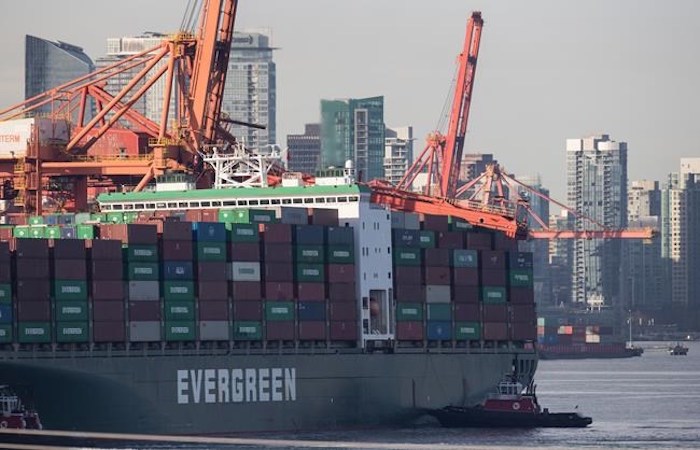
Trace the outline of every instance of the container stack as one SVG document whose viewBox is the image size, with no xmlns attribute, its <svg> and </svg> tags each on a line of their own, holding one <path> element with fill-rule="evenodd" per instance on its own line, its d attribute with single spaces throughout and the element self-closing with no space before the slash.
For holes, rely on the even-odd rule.
<svg viewBox="0 0 700 450">
<path fill-rule="evenodd" d="M 228 276 L 231 288 L 233 320 L 232 338 L 236 340 L 253 341 L 262 340 L 262 308 L 261 245 L 259 229 L 257 224 L 243 223 L 231 223 L 226 225 L 229 229 L 229 250 L 230 258 Z"/>
<path fill-rule="evenodd" d="M 85 241 L 73 239 L 58 239 L 53 241 L 53 275 L 52 279 L 55 304 L 56 343 L 86 343 L 90 340 L 89 331 L 88 286 L 87 277 L 87 254 Z"/>
<path fill-rule="evenodd" d="M 345 342 L 358 340 L 359 326 L 358 322 L 359 310 L 356 294 L 356 268 L 354 250 L 354 234 L 352 228 L 337 226 L 337 218 L 330 217 L 328 223 L 335 221 L 335 225 L 326 227 L 327 246 L 325 248 L 327 273 L 325 290 L 328 294 L 329 302 L 329 338 L 333 341 Z M 323 213 L 314 211 L 311 219 L 320 222 Z"/>
<path fill-rule="evenodd" d="M 274 341 L 295 340 L 295 335 L 294 273 L 294 257 L 295 247 L 294 243 L 295 233 L 294 225 L 282 223 L 272 223 L 260 226 L 262 230 L 264 268 L 263 272 L 265 305 L 264 309 L 265 331 L 265 340 Z"/>
<path fill-rule="evenodd" d="M 535 340 L 537 337 L 537 321 L 534 297 L 533 262 L 533 253 L 512 251 L 509 254 L 508 293 L 511 308 L 509 318 L 511 335 L 510 338 L 514 340 Z"/>
<path fill-rule="evenodd" d="M 300 341 L 325 340 L 327 336 L 326 329 L 327 311 L 326 298 L 326 228 L 319 225 L 311 225 L 303 224 L 303 217 L 296 219 L 288 214 L 283 214 L 282 221 L 296 221 L 295 230 L 296 245 L 295 254 L 295 279 L 294 290 L 298 299 L 298 337 Z"/>
<path fill-rule="evenodd" d="M 185 222 L 166 221 L 162 223 L 163 228 L 161 241 L 162 247 L 162 271 L 163 313 L 166 341 L 173 342 L 193 340 L 195 336 L 195 284 L 193 240 L 193 230 L 192 224 Z"/>
<path fill-rule="evenodd" d="M 48 343 L 52 342 L 51 311 L 51 286 L 48 239 L 16 239 L 13 241 L 16 260 L 16 286 L 18 333 L 18 340 L 19 344 L 38 343 Z"/>
<path fill-rule="evenodd" d="M 9 242 L 0 242 L 0 344 L 6 344 L 12 342 L 13 338 L 13 318 L 14 304 L 13 300 L 11 262 L 11 255 Z"/>
<path fill-rule="evenodd" d="M 111 343 L 124 342 L 126 338 L 126 321 L 125 294 L 123 275 L 124 271 L 122 245 L 120 240 L 97 239 L 87 242 L 91 245 L 88 276 L 92 301 L 92 326 L 93 341 L 97 343 Z"/>
</svg>

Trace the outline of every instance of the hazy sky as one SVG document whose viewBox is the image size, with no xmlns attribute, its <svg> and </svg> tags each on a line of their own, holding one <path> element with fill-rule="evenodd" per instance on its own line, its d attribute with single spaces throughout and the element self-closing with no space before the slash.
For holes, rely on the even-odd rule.
<svg viewBox="0 0 700 450">
<path fill-rule="evenodd" d="M 303 132 L 303 124 L 319 121 L 320 98 L 353 98 L 384 95 L 386 126 L 413 125 L 419 151 L 426 134 L 437 126 L 453 78 L 456 57 L 463 42 L 466 21 L 473 10 L 481 10 L 485 20 L 465 151 L 493 153 L 509 172 L 520 174 L 540 174 L 557 199 L 565 200 L 565 139 L 608 132 L 614 140 L 629 142 L 629 179 L 663 179 L 671 171 L 678 171 L 680 157 L 700 156 L 698 125 L 694 124 L 700 116 L 700 1 L 604 0 L 471 1 L 463 0 L 240 0 L 236 29 L 265 28 L 271 31 L 276 52 L 278 96 L 278 141 L 284 146 L 287 134 Z M 17 0 L 7 4 L 0 21 L 0 108 L 23 99 L 24 34 L 81 45 L 93 59 L 104 54 L 106 38 L 137 34 L 143 31 L 176 31 L 181 23 L 188 0 L 121 0 L 117 1 L 73 0 Z"/>
</svg>

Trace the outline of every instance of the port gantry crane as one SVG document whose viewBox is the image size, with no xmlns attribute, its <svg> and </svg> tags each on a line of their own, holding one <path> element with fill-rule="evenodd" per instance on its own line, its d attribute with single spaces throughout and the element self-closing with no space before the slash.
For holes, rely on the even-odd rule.
<svg viewBox="0 0 700 450">
<path fill-rule="evenodd" d="M 88 179 L 109 178 L 114 186 L 117 180 L 135 177 L 140 180 L 135 189 L 140 191 L 153 177 L 171 173 L 191 173 L 199 164 L 199 159 L 215 145 L 234 143 L 235 139 L 222 123 L 240 123 L 222 117 L 222 101 L 238 0 L 203 0 L 197 16 L 200 20 L 197 33 L 183 30 L 165 39 L 158 45 L 0 111 L 0 121 L 32 116 L 40 107 L 51 107 L 49 118 L 73 122 L 69 141 L 39 145 L 38 136 L 31 140 L 26 156 L 18 161 L 0 161 L 0 173 L 14 178 L 16 185 L 28 193 L 23 200 L 25 210 L 41 214 L 44 185 L 52 178 L 70 179 L 76 196 L 75 205 L 78 210 L 86 208 Z M 115 131 L 148 136 L 149 151 L 144 155 L 136 148 L 128 148 L 120 154 L 102 155 L 91 151 L 94 145 Z M 131 107 L 164 76 L 165 83 L 160 122 L 154 122 Z M 105 89 L 110 79 L 135 71 L 136 75 L 114 96 Z M 172 100 L 176 105 L 173 121 L 169 121 Z M 88 121 L 91 101 L 95 106 L 95 114 Z M 129 129 L 123 128 L 120 120 L 128 121 Z M 195 18 L 195 5 L 190 14 Z"/>
</svg>

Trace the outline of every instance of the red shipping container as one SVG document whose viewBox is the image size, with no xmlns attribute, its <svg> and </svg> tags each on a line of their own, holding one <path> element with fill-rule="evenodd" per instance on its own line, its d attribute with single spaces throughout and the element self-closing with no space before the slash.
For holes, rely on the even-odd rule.
<svg viewBox="0 0 700 450">
<path fill-rule="evenodd" d="M 8 224 L 15 225 L 28 225 L 28 217 L 26 214 L 22 213 L 9 213 L 5 216 L 7 216 L 7 220 Z"/>
<path fill-rule="evenodd" d="M 119 260 L 93 260 L 91 264 L 91 278 L 96 281 L 109 280 L 123 280 L 123 264 L 120 258 Z"/>
<path fill-rule="evenodd" d="M 0 264 L 10 264 L 11 260 L 10 245 L 9 240 L 0 240 Z M 0 237 L 0 239 L 11 239 L 11 235 L 12 235 L 13 229 L 9 228 L 0 228 L 0 230 L 4 230 L 5 232 L 9 231 L 10 235 L 10 238 Z"/>
<path fill-rule="evenodd" d="M 511 340 L 535 340 L 537 336 L 536 335 L 536 327 L 534 324 L 522 323 L 513 323 L 510 330 Z"/>
<path fill-rule="evenodd" d="M 87 266 L 86 259 L 66 259 L 58 260 L 58 259 L 54 261 L 54 279 L 59 280 L 87 280 Z"/>
<path fill-rule="evenodd" d="M 8 241 L 12 239 L 13 237 L 13 230 L 12 226 L 7 228 L 0 228 L 0 240 L 4 241 Z M 8 245 L 7 251 L 9 252 L 9 242 Z M 4 251 L 4 249 L 0 250 L 0 251 Z"/>
<path fill-rule="evenodd" d="M 356 279 L 355 268 L 355 264 L 328 264 L 327 267 L 327 279 L 328 283 L 354 283 Z"/>
<path fill-rule="evenodd" d="M 120 280 L 94 280 L 91 284 L 91 294 L 94 301 L 101 301 L 118 300 L 123 301 L 125 297 L 124 292 L 124 282 Z"/>
<path fill-rule="evenodd" d="M 294 284 L 291 282 L 271 282 L 269 281 L 265 283 L 265 287 L 264 298 L 268 300 L 281 300 L 288 301 L 294 299 Z"/>
<path fill-rule="evenodd" d="M 231 261 L 238 262 L 257 262 L 261 260 L 261 252 L 259 243 L 237 242 L 230 242 L 229 245 Z"/>
<path fill-rule="evenodd" d="M 483 338 L 486 340 L 507 340 L 509 335 L 508 331 L 508 327 L 506 323 L 483 322 Z"/>
<path fill-rule="evenodd" d="M 330 321 L 357 321 L 358 317 L 358 305 L 353 302 L 330 302 Z"/>
<path fill-rule="evenodd" d="M 231 284 L 231 293 L 234 301 L 258 301 L 262 300 L 262 283 L 255 281 L 233 281 Z"/>
<path fill-rule="evenodd" d="M 271 223 L 269 224 L 260 224 L 260 230 L 263 234 L 263 240 L 266 244 L 271 243 L 278 243 L 292 245 L 293 225 L 281 223 Z"/>
<path fill-rule="evenodd" d="M 460 249 L 464 248 L 464 235 L 462 231 L 445 231 L 443 232 L 437 233 L 437 244 L 439 248 L 448 249 Z M 449 261 L 449 255 L 448 258 Z"/>
<path fill-rule="evenodd" d="M 86 241 L 87 245 L 91 248 L 91 257 L 93 261 L 103 260 L 118 261 L 121 263 L 122 257 L 122 245 L 121 241 L 104 239 L 95 239 L 91 241 Z"/>
<path fill-rule="evenodd" d="M 219 213 L 219 209 L 205 209 L 201 211 L 201 215 L 202 219 L 199 221 L 204 222 L 218 222 Z"/>
<path fill-rule="evenodd" d="M 265 335 L 265 339 L 269 341 L 276 340 L 295 340 L 295 325 L 293 321 L 284 322 L 282 321 L 270 321 L 266 323 Z"/>
<path fill-rule="evenodd" d="M 454 303 L 454 315 L 455 321 L 474 322 L 481 322 L 481 317 L 480 304 L 476 303 L 471 304 L 469 303 Z"/>
<path fill-rule="evenodd" d="M 25 258 L 18 258 L 16 260 L 16 273 L 17 279 L 27 280 L 31 279 L 48 280 L 50 276 L 49 266 L 49 262 L 48 258 L 43 259 L 31 258 L 33 259 Z"/>
<path fill-rule="evenodd" d="M 476 268 L 452 268 L 452 284 L 455 286 L 479 286 L 479 270 Z"/>
<path fill-rule="evenodd" d="M 22 301 L 17 303 L 17 320 L 21 322 L 47 322 L 51 321 L 51 303 L 47 300 L 45 301 Z"/>
<path fill-rule="evenodd" d="M 118 321 L 123 322 L 125 319 L 125 302 L 118 300 L 114 300 L 110 301 L 103 301 L 93 302 L 92 308 L 94 321 Z"/>
<path fill-rule="evenodd" d="M 508 297 L 512 304 L 534 304 L 534 292 L 533 288 L 529 287 L 510 287 Z"/>
<path fill-rule="evenodd" d="M 112 342 L 124 342 L 126 339 L 126 329 L 124 321 L 95 321 L 93 324 L 93 341 L 97 343 Z"/>
<path fill-rule="evenodd" d="M 452 293 L 454 302 L 459 303 L 478 303 L 480 299 L 480 292 L 478 286 L 466 286 L 456 285 L 452 287 Z"/>
<path fill-rule="evenodd" d="M 425 281 L 426 285 L 451 285 L 450 268 L 448 267 L 439 267 L 425 266 Z"/>
<path fill-rule="evenodd" d="M 293 282 L 293 265 L 290 263 L 267 263 L 264 265 L 265 273 L 264 279 L 267 281 L 282 282 Z"/>
<path fill-rule="evenodd" d="M 161 320 L 162 313 L 160 301 L 131 301 L 129 304 L 129 309 L 128 313 L 129 321 L 156 321 Z"/>
<path fill-rule="evenodd" d="M 17 259 L 43 259 L 48 260 L 49 254 L 49 243 L 48 239 L 27 239 L 19 238 L 10 240 L 10 249 L 15 251 Z"/>
<path fill-rule="evenodd" d="M 200 281 L 197 285 L 197 296 L 200 301 L 224 301 L 228 300 L 228 281 Z"/>
<path fill-rule="evenodd" d="M 12 280 L 11 270 L 11 266 L 9 262 L 5 263 L 5 262 L 1 263 L 0 264 L 0 283 L 10 283 Z"/>
<path fill-rule="evenodd" d="M 203 217 L 202 210 L 198 209 L 188 209 L 185 213 L 185 217 L 186 221 L 191 222 L 202 222 L 203 220 L 202 215 Z M 214 221 L 218 221 L 218 217 L 217 219 Z"/>
<path fill-rule="evenodd" d="M 168 220 L 163 223 L 162 239 L 164 242 L 169 241 L 192 241 L 192 223 L 185 221 L 176 221 Z"/>
<path fill-rule="evenodd" d="M 412 341 L 419 340 L 423 340 L 424 336 L 424 330 L 423 323 L 418 321 L 407 321 L 403 322 L 396 322 L 396 336 L 398 340 L 407 340 Z"/>
<path fill-rule="evenodd" d="M 304 282 L 296 284 L 296 297 L 300 301 L 324 301 L 326 298 L 326 288 L 325 284 L 321 283 L 302 283 Z M 354 290 L 354 284 L 353 287 Z"/>
<path fill-rule="evenodd" d="M 422 229 L 427 230 L 437 231 L 439 232 L 443 231 L 445 232 L 449 230 L 448 217 L 446 216 L 439 216 L 423 214 L 421 216 L 422 225 Z"/>
<path fill-rule="evenodd" d="M 507 322 L 508 318 L 507 305 L 499 305 L 483 304 L 483 322 Z"/>
<path fill-rule="evenodd" d="M 278 244 L 274 243 L 272 244 L 265 242 L 264 247 L 264 261 L 267 263 L 286 263 L 291 264 L 293 261 L 293 246 L 290 244 Z"/>
<path fill-rule="evenodd" d="M 358 323 L 355 321 L 330 321 L 330 339 L 334 341 L 354 341 L 358 339 L 359 330 L 358 329 Z"/>
<path fill-rule="evenodd" d="M 334 283 L 327 285 L 328 291 L 328 297 L 332 302 L 345 301 L 357 301 L 355 283 Z"/>
<path fill-rule="evenodd" d="M 506 259 L 507 253 L 503 251 L 499 250 L 483 250 L 479 252 L 480 260 L 480 267 L 482 270 L 491 269 L 506 270 Z"/>
<path fill-rule="evenodd" d="M 197 263 L 197 277 L 200 282 L 207 281 L 218 282 L 227 281 L 228 273 L 228 263 L 224 261 L 201 261 Z"/>
<path fill-rule="evenodd" d="M 298 323 L 298 340 L 326 340 L 326 323 L 323 321 L 302 321 Z"/>
<path fill-rule="evenodd" d="M 311 224 L 316 225 L 329 226 L 333 226 L 337 227 L 339 223 L 338 214 L 338 209 L 313 208 L 309 217 Z"/>
<path fill-rule="evenodd" d="M 444 248 L 426 248 L 424 251 L 424 266 L 445 267 L 450 267 L 451 254 L 450 249 Z"/>
<path fill-rule="evenodd" d="M 520 305 L 516 304 L 512 304 L 510 307 L 510 323 L 528 323 L 535 326 L 537 320 L 535 306 L 534 304 L 524 304 Z"/>
<path fill-rule="evenodd" d="M 199 321 L 227 321 L 229 318 L 229 305 L 228 301 L 202 301 L 198 302 Z"/>
<path fill-rule="evenodd" d="M 491 250 L 493 247 L 492 238 L 493 234 L 490 232 L 481 231 L 479 232 L 469 231 L 465 233 L 466 249 L 483 250 Z"/>
<path fill-rule="evenodd" d="M 54 260 L 74 260 L 79 259 L 86 260 L 86 248 L 84 240 L 74 239 L 55 239 L 50 243 L 53 248 L 53 256 Z"/>
<path fill-rule="evenodd" d="M 502 287 L 506 287 L 507 275 L 505 269 L 481 269 L 481 283 L 483 286 Z"/>
<path fill-rule="evenodd" d="M 233 301 L 233 321 L 261 321 L 263 317 L 263 304 L 259 301 Z"/>
<path fill-rule="evenodd" d="M 193 260 L 193 244 L 190 237 L 190 240 L 167 240 L 162 241 L 162 255 L 163 261 L 189 261 Z"/>
<path fill-rule="evenodd" d="M 396 284 L 394 290 L 394 295 L 397 302 L 408 302 L 413 303 L 417 302 L 424 303 L 426 299 L 425 294 L 425 286 L 421 285 L 407 284 Z"/>
<path fill-rule="evenodd" d="M 48 278 L 40 280 L 28 279 L 19 279 L 16 283 L 16 297 L 19 302 L 24 301 L 48 301 L 51 296 L 51 285 Z"/>
<path fill-rule="evenodd" d="M 100 237 L 102 238 L 119 240 L 123 243 L 141 245 L 156 245 L 158 241 L 157 230 L 156 225 L 146 224 L 100 224 Z"/>
<path fill-rule="evenodd" d="M 405 266 L 394 266 L 393 273 L 394 283 L 401 284 L 411 284 L 420 283 L 424 282 L 424 280 L 421 267 Z"/>
</svg>

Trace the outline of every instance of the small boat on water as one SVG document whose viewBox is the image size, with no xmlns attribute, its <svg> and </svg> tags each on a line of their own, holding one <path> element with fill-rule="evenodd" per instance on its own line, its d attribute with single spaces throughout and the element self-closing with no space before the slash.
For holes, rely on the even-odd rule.
<svg viewBox="0 0 700 450">
<path fill-rule="evenodd" d="M 499 383 L 498 392 L 489 396 L 482 404 L 470 407 L 449 406 L 429 412 L 445 427 L 497 427 L 501 428 L 510 427 L 514 428 L 521 427 L 525 428 L 546 427 L 586 427 L 592 423 L 592 419 L 575 412 L 559 413 L 552 413 L 546 408 L 542 409 L 538 403 L 533 386 L 523 393 L 523 385 L 515 380 L 507 380 Z"/>
<path fill-rule="evenodd" d="M 0 428 L 5 429 L 42 429 L 42 427 L 38 414 L 34 411 L 25 408 L 20 399 L 15 393 L 10 390 L 8 386 L 0 386 Z"/>
<path fill-rule="evenodd" d="M 684 346 L 680 343 L 676 343 L 676 345 L 674 346 L 669 347 L 668 350 L 669 354 L 675 356 L 683 356 L 687 355 L 688 351 L 688 347 Z"/>
</svg>

